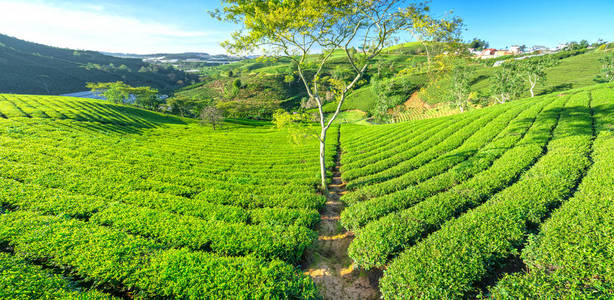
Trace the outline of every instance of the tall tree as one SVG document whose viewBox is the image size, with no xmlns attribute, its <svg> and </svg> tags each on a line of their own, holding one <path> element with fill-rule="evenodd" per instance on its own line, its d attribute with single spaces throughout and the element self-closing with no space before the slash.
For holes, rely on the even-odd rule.
<svg viewBox="0 0 614 300">
<path fill-rule="evenodd" d="M 90 89 L 94 93 L 99 93 L 103 95 L 106 99 L 115 103 L 125 103 L 128 98 L 130 94 L 128 90 L 130 86 L 120 81 L 115 82 L 104 82 L 94 83 L 90 82 L 86 83 L 86 87 Z"/>
<path fill-rule="evenodd" d="M 475 38 L 469 43 L 468 47 L 471 48 L 478 50 L 483 50 L 489 47 L 489 43 L 484 40 L 478 39 L 479 38 Z"/>
<path fill-rule="evenodd" d="M 520 72 L 516 63 L 507 62 L 498 67 L 493 78 L 494 82 L 491 88 L 493 97 L 497 103 L 505 103 L 518 97 L 521 95 L 524 88 L 524 83 Z"/>
<path fill-rule="evenodd" d="M 231 52 L 238 53 L 259 49 L 288 57 L 296 63 L 298 76 L 302 81 L 310 98 L 315 100 L 318 107 L 320 130 L 318 137 L 320 142 L 320 159 L 321 187 L 326 192 L 325 145 L 328 130 L 338 115 L 344 100 L 362 78 L 370 65 L 386 46 L 390 44 L 401 30 L 413 28 L 413 20 L 428 14 L 428 8 L 423 4 L 400 0 L 304 0 L 282 1 L 248 0 L 222 0 L 223 8 L 212 12 L 217 19 L 241 24 L 243 29 L 233 33 L 233 39 L 222 44 Z M 322 74 L 334 53 L 343 54 L 355 75 L 349 80 L 331 78 Z M 324 104 L 323 87 L 334 93 L 337 104 L 335 111 L 327 121 L 322 108 Z M 320 55 L 312 55 L 318 51 Z"/>
<path fill-rule="evenodd" d="M 453 52 L 458 51 L 462 26 L 462 20 L 456 17 L 446 18 L 434 18 L 427 14 L 423 13 L 410 13 L 406 16 L 411 19 L 410 25 L 408 28 L 409 33 L 419 42 L 424 46 L 427 56 L 427 71 L 431 71 L 432 56 L 440 53 L 433 53 L 433 47 L 438 44 L 443 51 Z"/>
<path fill-rule="evenodd" d="M 601 58 L 600 61 L 602 64 L 602 69 L 601 71 L 608 82 L 610 82 L 614 81 L 614 52 L 613 54 L 607 55 Z"/>
<path fill-rule="evenodd" d="M 451 87 L 450 92 L 454 102 L 461 112 L 464 112 L 470 97 L 470 76 L 472 72 L 471 68 L 465 65 L 458 65 L 452 70 L 451 79 Z"/>
<path fill-rule="evenodd" d="M 158 96 L 158 90 L 147 86 L 139 87 L 133 87 L 121 81 L 109 82 L 87 83 L 86 87 L 91 89 L 92 93 L 99 93 L 104 96 L 108 100 L 117 103 L 125 104 L 130 97 L 134 97 L 136 105 L 151 110 L 158 110 L 160 104 L 162 104 L 162 100 Z"/>
<path fill-rule="evenodd" d="M 200 115 L 201 123 L 205 124 L 206 123 L 212 125 L 213 130 L 215 130 L 217 125 L 221 123 L 223 120 L 223 112 L 218 108 L 214 105 L 210 105 L 206 106 L 201 110 Z"/>
<path fill-rule="evenodd" d="M 150 87 L 144 87 L 131 87 L 127 89 L 128 93 L 135 96 L 136 104 L 141 107 L 151 110 L 159 110 L 159 105 L 164 102 L 158 96 L 158 90 Z"/>
<path fill-rule="evenodd" d="M 198 116 L 201 109 L 209 103 L 209 100 L 198 99 L 190 97 L 179 95 L 174 95 L 176 96 L 167 99 L 167 103 L 170 108 L 171 112 L 178 114 L 183 117 L 191 116 Z"/>
<path fill-rule="evenodd" d="M 546 70 L 558 64 L 559 60 L 555 59 L 550 56 L 544 56 L 540 57 L 526 59 L 518 62 L 518 69 L 524 79 L 528 85 L 531 97 L 534 97 L 534 89 L 536 85 L 540 82 L 545 82 L 547 75 Z"/>
</svg>

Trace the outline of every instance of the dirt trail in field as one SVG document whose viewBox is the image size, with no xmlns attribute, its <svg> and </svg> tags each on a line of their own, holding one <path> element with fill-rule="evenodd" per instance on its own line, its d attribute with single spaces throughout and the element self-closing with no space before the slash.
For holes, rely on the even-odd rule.
<svg viewBox="0 0 614 300">
<path fill-rule="evenodd" d="M 324 299 L 379 299 L 378 281 L 381 276 L 380 272 L 370 272 L 355 270 L 351 259 L 347 254 L 347 249 L 353 238 L 353 233 L 345 230 L 340 223 L 340 214 L 345 205 L 339 199 L 345 192 L 345 183 L 342 182 L 340 170 L 340 161 L 341 149 L 338 147 L 332 183 L 329 187 L 329 192 L 324 210 L 321 214 L 321 220 L 318 230 L 318 238 L 315 248 L 309 251 L 307 255 L 305 274 L 310 275 L 320 290 Z"/>
</svg>

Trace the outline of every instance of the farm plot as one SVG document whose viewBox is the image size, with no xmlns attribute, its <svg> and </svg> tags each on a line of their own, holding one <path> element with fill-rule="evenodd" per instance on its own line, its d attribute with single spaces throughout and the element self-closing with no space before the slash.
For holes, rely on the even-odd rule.
<svg viewBox="0 0 614 300">
<path fill-rule="evenodd" d="M 614 257 L 611 250 L 612 179 L 605 166 L 611 164 L 612 116 L 614 112 L 614 85 L 600 85 L 518 101 L 464 114 L 463 119 L 456 116 L 371 128 L 348 126 L 342 129 L 341 142 L 348 192 L 342 199 L 348 206 L 341 215 L 342 225 L 356 234 L 347 252 L 358 268 L 386 268 L 379 286 L 385 299 L 411 298 L 450 299 L 483 296 L 499 299 L 601 297 L 612 295 L 613 278 L 610 269 Z M 527 274 L 505 275 L 526 264 L 529 269 Z M 370 146 L 360 148 L 362 142 Z"/>
<path fill-rule="evenodd" d="M 24 274 L 2 281 L 0 288 L 12 282 L 31 282 L 42 275 L 49 279 L 27 287 L 31 295 L 67 297 L 190 298 L 318 298 L 319 294 L 312 281 L 297 269 L 305 250 L 310 247 L 317 236 L 314 231 L 325 197 L 316 192 L 319 171 L 316 140 L 293 143 L 289 133 L 266 125 L 245 126 L 227 123 L 221 130 L 215 131 L 191 121 L 100 101 L 50 96 L 0 95 L 0 205 L 0 239 L 2 264 L 0 271 Z M 334 151 L 329 151 L 327 162 L 332 166 Z M 329 148 L 334 150 L 336 141 L 330 138 Z"/>
</svg>

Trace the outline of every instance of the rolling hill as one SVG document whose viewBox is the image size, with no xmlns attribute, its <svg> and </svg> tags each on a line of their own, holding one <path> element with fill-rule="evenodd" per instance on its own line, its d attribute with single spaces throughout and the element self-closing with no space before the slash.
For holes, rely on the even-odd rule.
<svg viewBox="0 0 614 300">
<path fill-rule="evenodd" d="M 140 59 L 120 58 L 104 55 L 94 51 L 87 51 L 57 48 L 29 42 L 0 34 L 0 93 L 54 94 L 62 94 L 87 90 L 85 86 L 86 82 L 100 82 L 123 81 L 134 86 L 150 86 L 158 89 L 165 94 L 169 94 L 178 88 L 191 84 L 197 77 L 172 68 L 156 66 L 144 62 Z"/>
<path fill-rule="evenodd" d="M 341 199 L 349 205 L 340 216 L 343 225 L 357 234 L 347 252 L 357 266 L 365 269 L 384 268 L 384 275 L 379 284 L 385 299 L 414 298 L 445 299 L 475 297 L 480 294 L 498 299 L 573 298 L 606 297 L 614 293 L 613 252 L 609 244 L 614 227 L 609 220 L 614 212 L 613 172 L 605 169 L 612 162 L 614 109 L 614 84 L 595 86 L 527 99 L 448 117 L 408 123 L 367 128 L 349 127 L 340 133 L 343 151 L 341 172 L 348 191 Z"/>
<path fill-rule="evenodd" d="M 599 298 L 614 294 L 612 236 L 614 232 L 614 173 L 611 169 L 614 145 L 614 84 L 604 84 L 539 96 L 446 117 L 377 126 L 343 124 L 331 130 L 326 159 L 331 175 L 347 184 L 334 185 L 346 206 L 338 219 L 324 214 L 332 202 L 315 191 L 318 183 L 318 141 L 309 137 L 296 141 L 297 133 L 289 129 L 278 129 L 266 122 L 227 120 L 221 130 L 213 130 L 194 121 L 102 101 L 53 96 L 0 94 L 0 297 L 15 297 L 13 286 L 23 287 L 32 298 L 55 297 L 110 298 L 320 298 L 322 276 L 311 278 L 303 273 L 318 253 L 319 241 L 346 243 L 350 270 L 384 270 L 379 285 L 383 298 L 469 298 L 481 296 L 499 299 L 530 298 Z M 339 236 L 323 236 L 322 225 L 338 231 Z"/>
<path fill-rule="evenodd" d="M 258 298 L 264 295 L 281 295 L 304 298 L 315 297 L 314 285 L 293 267 L 316 236 L 312 230 L 319 219 L 318 210 L 324 202 L 324 197 L 315 193 L 319 170 L 316 141 L 299 144 L 292 143 L 287 132 L 274 129 L 269 125 L 249 121 L 245 125 L 226 123 L 222 130 L 214 131 L 196 122 L 102 101 L 66 97 L 0 94 L 1 186 L 0 245 L 15 256 L 2 256 L 1 266 L 17 264 L 11 269 L 30 274 L 50 273 L 65 270 L 78 278 L 71 286 L 87 287 L 93 284 L 112 294 L 145 297 L 198 298 L 209 297 L 234 298 L 239 297 Z M 57 295 L 56 290 L 36 289 L 35 280 L 39 277 L 2 277 L 0 286 L 27 286 L 35 297 Z M 32 266 L 32 262 L 44 262 L 45 270 Z M 44 280 L 52 287 L 55 279 Z"/>
<path fill-rule="evenodd" d="M 227 100 L 222 87 L 227 86 L 234 80 L 238 79 L 244 84 L 236 100 L 256 99 L 265 90 L 269 101 L 273 100 L 281 103 L 280 107 L 289 110 L 299 110 L 300 100 L 308 98 L 298 76 L 294 76 L 292 81 L 286 82 L 286 75 L 294 72 L 293 66 L 289 58 L 277 59 L 249 59 L 221 66 L 206 68 L 206 80 L 194 86 L 180 90 L 178 94 L 190 97 L 201 97 Z M 414 72 L 399 75 L 399 71 L 417 66 L 427 60 L 420 43 L 412 42 L 387 48 L 368 70 L 364 80 L 354 92 L 349 95 L 342 107 L 343 111 L 361 110 L 371 115 L 375 112 L 378 99 L 385 99 L 389 108 L 397 108 L 405 112 L 394 117 L 398 120 L 412 119 L 417 112 L 404 104 L 417 91 L 428 82 L 426 73 Z M 600 59 L 612 50 L 607 51 L 587 49 L 550 54 L 561 63 L 547 71 L 547 80 L 536 87 L 536 94 L 545 94 L 593 85 L 597 83 L 594 78 L 600 73 L 601 67 Z M 487 98 L 493 83 L 493 76 L 496 70 L 493 66 L 495 59 L 478 60 L 467 62 L 474 70 L 471 76 L 471 90 L 480 98 Z M 328 76 L 342 77 L 352 72 L 344 58 L 343 53 L 335 53 L 323 72 Z M 444 112 L 428 112 L 426 116 L 449 114 L 449 99 L 444 98 L 424 99 L 427 104 Z M 332 113 L 336 108 L 336 103 L 329 98 L 329 102 L 324 107 L 325 112 Z M 447 86 L 451 83 L 443 80 L 440 85 Z M 530 96 L 527 88 L 522 97 Z M 505 61 L 513 57 L 497 58 Z"/>
</svg>

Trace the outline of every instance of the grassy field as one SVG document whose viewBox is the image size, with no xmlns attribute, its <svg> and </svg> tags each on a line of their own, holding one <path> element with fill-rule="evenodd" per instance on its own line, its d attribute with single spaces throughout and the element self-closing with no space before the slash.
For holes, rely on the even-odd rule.
<svg viewBox="0 0 614 300">
<path fill-rule="evenodd" d="M 596 76 L 600 73 L 601 67 L 599 59 L 605 56 L 608 52 L 593 50 L 583 54 L 566 58 L 561 60 L 559 65 L 553 67 L 547 71 L 547 79 L 543 84 L 539 84 L 536 88 L 536 94 L 544 94 L 589 86 L 596 84 L 594 80 Z M 481 90 L 485 91 L 490 88 L 490 78 L 496 69 L 483 66 L 476 71 L 475 78 L 475 83 L 472 87 L 472 90 L 477 91 Z M 523 96 L 529 96 L 528 90 Z"/>
<path fill-rule="evenodd" d="M 593 85 L 596 83 L 594 80 L 601 70 L 601 64 L 598 60 L 603 57 L 609 52 L 597 51 L 591 51 L 585 54 L 567 58 L 561 61 L 561 64 L 550 69 L 547 73 L 547 80 L 544 85 L 537 89 L 537 93 L 545 93 L 552 92 L 574 88 L 580 88 Z"/>
</svg>

